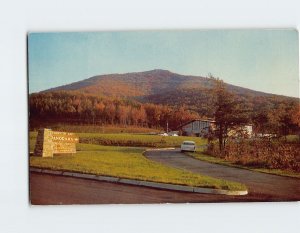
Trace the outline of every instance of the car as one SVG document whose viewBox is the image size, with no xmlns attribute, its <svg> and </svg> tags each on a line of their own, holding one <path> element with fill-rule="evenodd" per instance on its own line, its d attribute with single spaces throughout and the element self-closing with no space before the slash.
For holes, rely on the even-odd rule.
<svg viewBox="0 0 300 233">
<path fill-rule="evenodd" d="M 157 134 L 160 136 L 170 136 L 166 133 L 159 133 L 161 134 Z"/>
<path fill-rule="evenodd" d="M 184 141 L 181 145 L 181 152 L 188 151 L 190 151 L 195 152 L 196 148 L 196 145 L 194 141 Z"/>
<path fill-rule="evenodd" d="M 169 136 L 178 136 L 178 134 L 174 133 L 168 133 Z"/>
<path fill-rule="evenodd" d="M 178 133 L 180 132 L 176 131 L 172 131 L 168 132 L 168 135 L 171 136 L 178 136 Z"/>
</svg>

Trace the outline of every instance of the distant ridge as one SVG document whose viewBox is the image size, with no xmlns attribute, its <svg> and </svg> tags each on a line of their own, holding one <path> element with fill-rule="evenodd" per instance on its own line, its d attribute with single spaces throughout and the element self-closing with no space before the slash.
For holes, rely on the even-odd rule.
<svg viewBox="0 0 300 233">
<path fill-rule="evenodd" d="M 155 95 L 161 95 L 172 92 L 176 95 L 176 91 L 182 92 L 191 89 L 195 90 L 198 89 L 209 89 L 213 87 L 214 83 L 212 79 L 200 76 L 184 75 L 178 74 L 167 70 L 157 69 L 148 71 L 119 74 L 109 74 L 94 76 L 84 80 L 46 90 L 42 92 L 61 91 L 75 91 L 89 94 L 105 96 L 124 97 L 132 97 L 140 99 L 150 99 L 147 97 L 151 95 L 151 99 L 155 98 Z M 234 93 L 239 95 L 260 96 L 277 96 L 279 95 L 270 94 L 241 87 L 229 84 L 226 84 L 229 90 Z"/>
</svg>

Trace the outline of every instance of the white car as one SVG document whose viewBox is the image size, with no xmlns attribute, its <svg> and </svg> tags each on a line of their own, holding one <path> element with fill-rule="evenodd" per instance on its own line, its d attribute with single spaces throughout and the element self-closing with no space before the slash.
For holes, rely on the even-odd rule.
<svg viewBox="0 0 300 233">
<path fill-rule="evenodd" d="M 164 136 L 170 136 L 166 133 L 161 133 L 157 135 Z"/>
<path fill-rule="evenodd" d="M 174 133 L 170 133 L 167 135 L 172 136 L 178 136 L 178 134 Z"/>
<path fill-rule="evenodd" d="M 190 151 L 195 152 L 196 148 L 196 145 L 194 141 L 184 141 L 181 145 L 181 152 L 186 151 Z"/>
</svg>

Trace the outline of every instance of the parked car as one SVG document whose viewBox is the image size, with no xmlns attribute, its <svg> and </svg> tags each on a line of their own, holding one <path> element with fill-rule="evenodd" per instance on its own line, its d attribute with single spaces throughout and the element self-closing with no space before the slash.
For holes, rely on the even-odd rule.
<svg viewBox="0 0 300 233">
<path fill-rule="evenodd" d="M 174 133 L 168 133 L 169 136 L 178 136 L 178 134 Z"/>
<path fill-rule="evenodd" d="M 172 131 L 168 132 L 168 135 L 171 136 L 178 136 L 178 133 L 180 132 L 176 131 Z"/>
<path fill-rule="evenodd" d="M 161 133 L 157 135 L 161 136 L 168 136 L 168 134 L 166 133 Z"/>
<path fill-rule="evenodd" d="M 194 141 L 184 141 L 181 145 L 181 152 L 186 151 L 190 151 L 195 152 L 196 148 L 196 145 Z"/>
</svg>

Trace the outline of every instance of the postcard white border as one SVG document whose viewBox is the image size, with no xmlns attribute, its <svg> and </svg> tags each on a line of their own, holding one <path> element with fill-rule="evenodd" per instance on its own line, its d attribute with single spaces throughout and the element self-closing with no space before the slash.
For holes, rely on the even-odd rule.
<svg viewBox="0 0 300 233">
<path fill-rule="evenodd" d="M 156 29 L 194 29 L 217 28 L 300 28 L 299 0 L 288 0 L 279 2 L 258 0 L 246 1 L 231 0 L 223 1 L 210 0 L 200 1 L 193 0 L 179 1 L 141 1 L 137 0 L 117 1 L 86 1 L 78 2 L 70 0 L 60 1 L 40 1 L 28 0 L 26 1 L 7 1 L 1 4 L 0 14 L 1 30 L 0 57 L 1 115 L 1 122 L 2 128 L 0 136 L 1 147 L 0 192 L 1 207 L 0 214 L 0 232 L 81 232 L 87 232 L 94 230 L 101 232 L 228 232 L 296 232 L 299 227 L 299 219 L 300 203 L 238 203 L 214 204 L 125 205 L 57 206 L 30 206 L 28 192 L 27 123 L 27 103 L 26 94 L 27 90 L 26 69 L 26 34 L 31 31 L 80 31 Z"/>
</svg>

